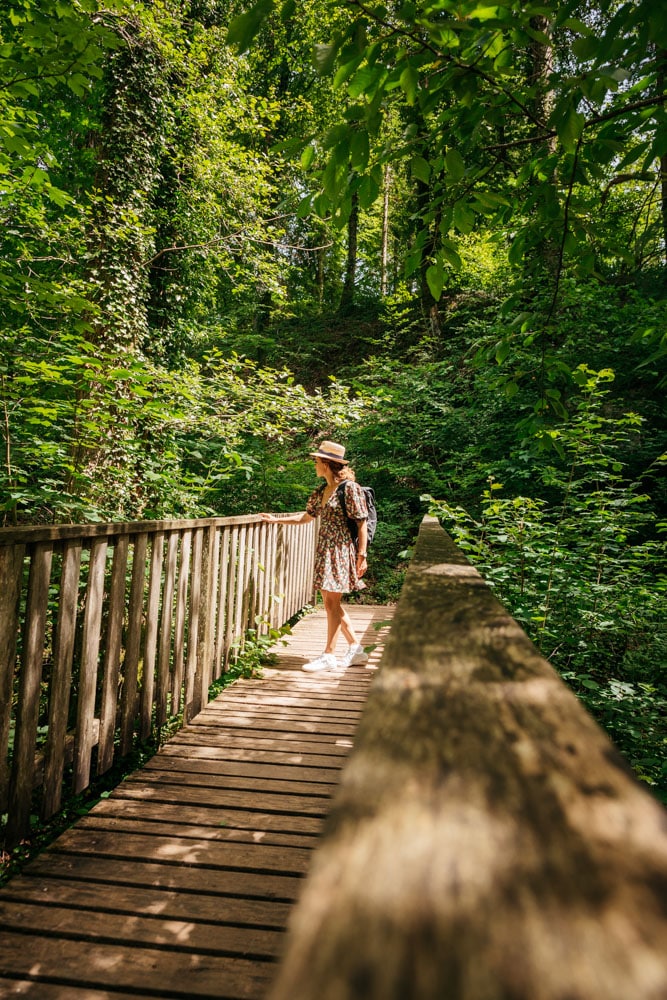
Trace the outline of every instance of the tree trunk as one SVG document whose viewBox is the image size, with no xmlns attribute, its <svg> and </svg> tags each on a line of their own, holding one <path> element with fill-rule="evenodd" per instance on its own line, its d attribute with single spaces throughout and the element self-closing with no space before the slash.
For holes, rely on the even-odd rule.
<svg viewBox="0 0 667 1000">
<path fill-rule="evenodd" d="M 384 171 L 384 189 L 381 252 L 381 269 L 380 292 L 382 297 L 386 297 L 388 285 L 388 242 L 389 220 L 389 197 L 391 182 L 391 171 L 389 165 L 387 164 Z"/>
<path fill-rule="evenodd" d="M 324 299 L 324 249 L 320 248 L 317 252 L 317 278 L 318 300 L 320 307 L 322 306 Z"/>
<path fill-rule="evenodd" d="M 347 308 L 353 304 L 356 280 L 357 254 L 359 209 L 357 192 L 352 195 L 352 207 L 348 223 L 348 236 L 347 259 L 345 277 L 340 304 L 341 309 Z"/>
<path fill-rule="evenodd" d="M 426 277 L 429 266 L 433 263 L 439 248 L 440 238 L 439 231 L 440 211 L 431 225 L 429 235 L 421 256 L 420 271 L 420 294 L 423 312 L 428 322 L 429 332 L 432 337 L 439 339 L 442 335 L 442 329 L 439 310 L 439 305 L 432 294 Z M 418 202 L 421 216 L 425 216 L 431 197 L 431 189 L 428 183 L 417 180 Z"/>
<path fill-rule="evenodd" d="M 529 52 L 530 63 L 529 74 L 529 83 L 534 88 L 533 113 L 536 122 L 534 129 L 538 133 L 547 128 L 554 104 L 554 94 L 551 88 L 550 77 L 553 70 L 553 46 L 538 40 L 532 40 Z M 538 252 L 548 275 L 555 278 L 558 271 L 558 243 L 552 232 L 546 232 L 544 239 Z M 547 36 L 551 37 L 551 24 L 547 17 L 537 16 L 531 19 L 531 27 Z M 556 136 L 546 138 L 542 151 L 546 156 L 556 151 L 557 143 Z M 555 174 L 551 180 L 555 187 L 556 181 Z"/>
<path fill-rule="evenodd" d="M 667 267 L 667 154 L 663 154 L 660 159 L 661 208 L 663 244 L 664 262 Z M 662 49 L 657 52 L 658 71 L 657 76 L 658 94 L 665 94 L 667 85 L 667 50 Z"/>
</svg>

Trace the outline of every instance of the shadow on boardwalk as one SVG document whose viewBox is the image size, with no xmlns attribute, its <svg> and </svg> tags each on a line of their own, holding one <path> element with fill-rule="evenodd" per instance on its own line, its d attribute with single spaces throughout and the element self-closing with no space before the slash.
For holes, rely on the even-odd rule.
<svg viewBox="0 0 667 1000">
<path fill-rule="evenodd" d="M 392 607 L 347 606 L 365 646 L 375 646 L 368 664 L 314 675 L 301 672 L 301 665 L 324 648 L 326 621 L 321 610 L 298 623 L 286 647 L 277 647 L 278 665 L 265 669 L 263 678 L 235 682 L 168 743 L 141 771 L 134 773 L 0 892 L 0 997 L 23 996 L 44 1000 L 156 997 L 163 998 L 259 998 L 266 995 L 280 951 L 289 910 L 295 900 L 355 732 L 388 629 L 373 626 L 391 619 Z"/>
</svg>

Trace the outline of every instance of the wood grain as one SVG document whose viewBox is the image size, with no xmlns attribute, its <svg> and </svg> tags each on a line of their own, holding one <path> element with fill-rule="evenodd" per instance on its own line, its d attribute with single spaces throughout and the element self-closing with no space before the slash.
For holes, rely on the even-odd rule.
<svg viewBox="0 0 667 1000">
<path fill-rule="evenodd" d="M 667 998 L 667 814 L 635 780 L 613 746 L 433 519 L 425 520 L 379 670 L 299 905 L 293 911 L 287 955 L 270 1000 L 648 1000 Z"/>
</svg>

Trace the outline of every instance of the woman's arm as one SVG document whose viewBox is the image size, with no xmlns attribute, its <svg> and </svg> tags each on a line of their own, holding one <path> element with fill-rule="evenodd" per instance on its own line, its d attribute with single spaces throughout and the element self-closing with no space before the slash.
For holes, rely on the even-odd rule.
<svg viewBox="0 0 667 1000">
<path fill-rule="evenodd" d="M 276 515 L 268 513 L 261 513 L 260 516 L 266 523 L 295 524 L 307 523 L 313 520 L 313 517 L 306 512 L 302 512 L 294 515 Z"/>
<path fill-rule="evenodd" d="M 367 568 L 367 519 L 356 521 L 358 530 L 357 547 L 357 572 L 359 577 L 363 576 Z"/>
</svg>

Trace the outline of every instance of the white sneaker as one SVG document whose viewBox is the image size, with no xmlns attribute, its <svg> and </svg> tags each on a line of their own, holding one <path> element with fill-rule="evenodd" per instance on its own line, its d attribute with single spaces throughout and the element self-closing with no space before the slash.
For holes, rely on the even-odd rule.
<svg viewBox="0 0 667 1000">
<path fill-rule="evenodd" d="M 303 670 L 309 672 L 318 672 L 335 668 L 337 665 L 336 657 L 332 654 L 322 653 L 320 656 L 306 664 L 302 668 Z"/>
<path fill-rule="evenodd" d="M 352 665 L 358 665 L 366 663 L 368 660 L 368 655 L 364 650 L 362 645 L 358 643 L 349 646 L 346 653 L 339 662 L 341 666 L 346 667 Z"/>
</svg>

